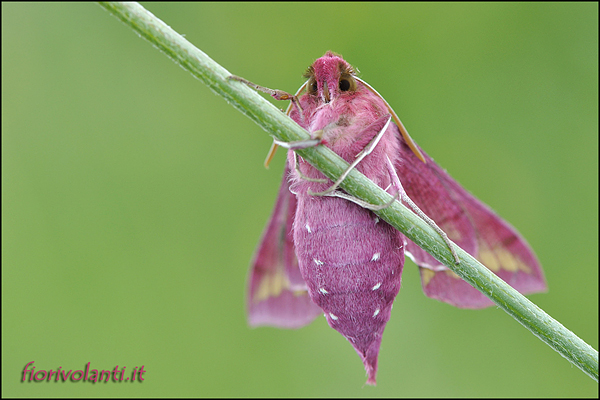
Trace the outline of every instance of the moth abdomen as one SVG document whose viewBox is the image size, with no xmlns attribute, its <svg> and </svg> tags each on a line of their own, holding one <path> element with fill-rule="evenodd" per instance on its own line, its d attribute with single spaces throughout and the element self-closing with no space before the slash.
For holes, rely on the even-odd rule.
<svg viewBox="0 0 600 400">
<path fill-rule="evenodd" d="M 404 259 L 404 237 L 388 224 L 375 218 L 371 212 L 343 199 L 327 197 L 316 198 L 299 194 L 294 226 L 294 240 L 300 271 L 307 285 L 310 297 L 323 311 L 328 323 L 350 341 L 363 360 L 368 371 L 376 371 L 376 356 L 384 328 L 389 319 L 393 301 L 399 290 Z"/>
</svg>

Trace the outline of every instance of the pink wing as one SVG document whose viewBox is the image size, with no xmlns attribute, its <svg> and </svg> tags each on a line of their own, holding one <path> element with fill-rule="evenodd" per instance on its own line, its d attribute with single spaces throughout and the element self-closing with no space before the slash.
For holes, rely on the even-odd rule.
<svg viewBox="0 0 600 400">
<path fill-rule="evenodd" d="M 274 209 L 252 263 L 250 272 L 247 303 L 248 319 L 251 326 L 267 325 L 283 328 L 299 328 L 311 322 L 315 317 L 323 312 L 309 297 L 307 287 L 300 273 L 294 249 L 292 228 L 297 204 L 296 198 L 289 190 L 288 177 L 291 169 L 286 165 L 283 178 Z"/>
<path fill-rule="evenodd" d="M 401 138 L 401 155 L 395 168 L 407 194 L 451 239 L 515 289 L 524 294 L 545 291 L 547 288 L 541 267 L 529 245 L 512 226 L 498 216 L 488 207 L 464 189 L 441 168 L 421 149 L 427 163 L 420 161 Z M 426 295 L 462 308 L 482 308 L 493 305 L 492 301 L 448 269 L 408 239 L 406 252 L 420 268 L 423 289 Z"/>
</svg>

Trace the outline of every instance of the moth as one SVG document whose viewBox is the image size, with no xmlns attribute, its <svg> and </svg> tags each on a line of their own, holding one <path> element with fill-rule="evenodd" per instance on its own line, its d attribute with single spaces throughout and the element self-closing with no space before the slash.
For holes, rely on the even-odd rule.
<svg viewBox="0 0 600 400">
<path fill-rule="evenodd" d="M 328 52 L 310 66 L 304 76 L 307 80 L 295 95 L 267 89 L 238 78 L 251 86 L 272 94 L 276 99 L 291 99 L 288 115 L 311 134 L 312 140 L 290 145 L 284 175 L 274 208 L 252 262 L 248 283 L 247 302 L 248 321 L 251 326 L 265 325 L 286 328 L 298 328 L 310 323 L 317 315 L 324 314 L 327 322 L 350 342 L 363 361 L 368 378 L 367 384 L 375 385 L 379 349 L 384 329 L 390 317 L 393 302 L 399 290 L 405 255 L 409 256 L 419 267 L 423 290 L 427 296 L 461 308 L 479 309 L 493 305 L 489 299 L 369 210 L 348 199 L 332 182 L 292 151 L 303 146 L 326 145 L 382 188 L 406 202 L 412 201 L 454 242 L 476 258 L 497 275 L 523 294 L 546 291 L 546 284 L 541 267 L 530 247 L 515 229 L 462 187 L 431 159 L 412 139 L 388 103 L 369 85 L 357 76 L 354 69 L 338 54 Z"/>
</svg>

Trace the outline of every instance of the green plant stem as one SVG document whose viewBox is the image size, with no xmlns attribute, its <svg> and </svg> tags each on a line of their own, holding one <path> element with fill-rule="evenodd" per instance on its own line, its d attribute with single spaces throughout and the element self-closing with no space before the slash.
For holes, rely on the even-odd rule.
<svg viewBox="0 0 600 400">
<path fill-rule="evenodd" d="M 447 246 L 434 230 L 411 211 L 396 201 L 391 206 L 376 212 L 381 217 L 473 286 L 482 292 L 535 335 L 598 382 L 598 352 L 502 280 L 462 249 L 456 248 L 461 263 L 456 265 Z M 309 139 L 308 133 L 273 105 L 243 83 L 228 79 L 230 73 L 137 3 L 101 2 L 102 6 L 204 83 L 213 91 L 250 118 L 273 137 L 283 141 L 293 141 Z M 391 196 L 355 169 L 350 173 L 341 186 L 347 193 L 371 204 L 384 205 L 391 200 Z M 334 181 L 346 170 L 348 164 L 324 145 L 296 151 L 307 161 Z"/>
</svg>

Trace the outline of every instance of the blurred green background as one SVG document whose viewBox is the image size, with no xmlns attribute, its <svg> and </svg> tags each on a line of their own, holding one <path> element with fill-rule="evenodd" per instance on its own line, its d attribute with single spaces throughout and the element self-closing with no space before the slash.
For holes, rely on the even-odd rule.
<svg viewBox="0 0 600 400">
<path fill-rule="evenodd" d="M 262 130 L 96 4 L 2 4 L 2 396 L 217 396 L 598 397 L 598 385 L 496 307 L 478 311 L 459 310 L 423 296 L 415 264 L 407 260 L 402 288 L 382 342 L 377 387 L 366 387 L 363 366 L 351 346 L 321 318 L 300 330 L 249 329 L 244 318 L 245 283 L 248 265 L 274 203 L 285 158 L 281 150 L 268 171 L 261 166 L 271 141 Z M 238 4 L 150 3 L 148 9 L 231 72 L 272 88 L 296 91 L 305 68 L 329 49 L 342 54 L 392 104 L 415 140 L 455 178 L 519 229 L 535 250 L 545 269 L 550 291 L 530 297 L 536 304 L 598 349 L 598 5 L 594 3 L 463 4 Z M 37 369 L 81 369 L 90 361 L 92 370 L 145 365 L 144 383 L 22 383 L 22 370 L 32 360 Z"/>
</svg>

